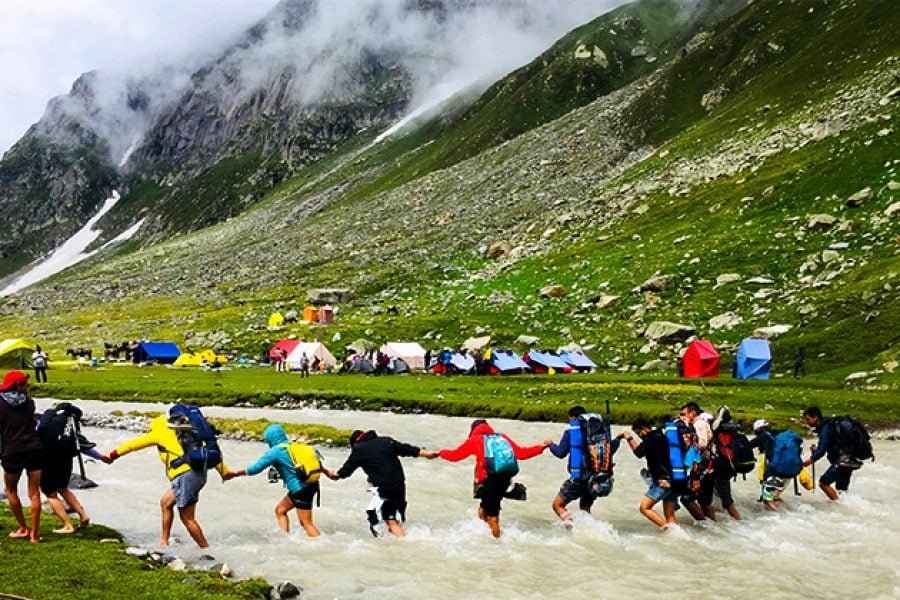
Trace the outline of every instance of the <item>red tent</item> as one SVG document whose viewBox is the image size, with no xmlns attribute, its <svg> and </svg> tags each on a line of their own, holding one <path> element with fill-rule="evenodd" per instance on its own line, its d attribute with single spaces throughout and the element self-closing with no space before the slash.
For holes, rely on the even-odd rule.
<svg viewBox="0 0 900 600">
<path fill-rule="evenodd" d="M 695 340 L 690 345 L 683 356 L 682 361 L 682 376 L 688 378 L 717 378 L 719 372 L 720 356 L 711 343 L 707 340 Z"/>
<path fill-rule="evenodd" d="M 274 354 L 276 350 L 283 350 L 284 352 L 283 356 L 286 357 L 293 351 L 300 342 L 299 340 L 292 340 L 282 339 L 273 346 L 269 351 L 269 358 L 273 358 L 276 356 Z"/>
</svg>

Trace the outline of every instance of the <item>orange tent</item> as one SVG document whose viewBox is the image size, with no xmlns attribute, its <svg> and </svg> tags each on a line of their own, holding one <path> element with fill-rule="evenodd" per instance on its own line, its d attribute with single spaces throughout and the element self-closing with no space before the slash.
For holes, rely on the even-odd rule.
<svg viewBox="0 0 900 600">
<path fill-rule="evenodd" d="M 318 316 L 319 312 L 314 306 L 308 306 L 303 309 L 303 314 L 302 318 L 304 322 L 310 323 L 314 323 L 318 321 Z"/>
</svg>

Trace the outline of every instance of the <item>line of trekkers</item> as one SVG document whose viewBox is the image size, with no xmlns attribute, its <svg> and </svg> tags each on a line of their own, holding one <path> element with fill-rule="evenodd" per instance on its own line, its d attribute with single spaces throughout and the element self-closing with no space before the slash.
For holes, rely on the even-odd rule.
<svg viewBox="0 0 900 600">
<path fill-rule="evenodd" d="M 195 405 L 177 404 L 151 421 L 149 432 L 125 443 L 106 455 L 97 453 L 79 432 L 80 411 L 65 402 L 45 412 L 38 428 L 26 373 L 9 371 L 0 387 L 0 453 L 9 503 L 20 527 L 9 535 L 39 541 L 40 485 L 64 525 L 57 533 L 73 532 L 60 497 L 87 523 L 88 518 L 67 485 L 74 456 L 86 452 L 109 464 L 140 449 L 156 448 L 172 487 L 161 497 L 162 523 L 160 546 L 168 546 L 175 510 L 191 536 L 201 548 L 209 546 L 194 513 L 209 470 L 216 469 L 223 480 L 268 472 L 270 482 L 281 480 L 287 493 L 274 509 L 279 528 L 289 532 L 289 513 L 295 509 L 300 524 L 310 538 L 320 535 L 312 519 L 313 503 L 317 502 L 321 474 L 333 480 L 347 479 L 359 468 L 367 475 L 372 499 L 366 511 L 372 533 L 379 537 L 385 531 L 402 538 L 407 505 L 405 477 L 400 457 L 440 458 L 454 462 L 475 457 L 473 497 L 479 500 L 479 516 L 499 538 L 502 499 L 526 500 L 526 486 L 512 481 L 519 471 L 519 462 L 539 455 L 546 449 L 567 463 L 568 474 L 551 506 L 566 527 L 574 522 L 566 506 L 578 499 L 580 509 L 589 512 L 595 500 L 610 495 L 614 484 L 614 457 L 624 439 L 636 456 L 647 461 L 641 473 L 648 486 L 638 511 L 663 530 L 675 526 L 677 505 L 682 504 L 695 520 L 716 519 L 713 503 L 715 495 L 732 518 L 741 519 L 730 490 L 733 478 L 756 470 L 761 486 L 760 502 L 776 511 L 788 479 L 811 490 L 814 482 L 805 469 L 824 456 L 830 464 L 818 483 L 831 500 L 837 500 L 839 491 L 847 491 L 852 473 L 874 455 L 867 431 L 861 423 L 849 416 L 826 418 L 816 406 L 803 412 L 806 424 L 820 436 L 805 462 L 801 456 L 802 438 L 794 432 L 772 430 L 764 419 L 754 422 L 755 439 L 747 440 L 725 406 L 715 415 L 703 412 L 696 403 L 684 404 L 679 415 L 656 428 L 646 419 L 637 419 L 630 429 L 613 436 L 608 407 L 606 416 L 590 413 L 578 405 L 568 412 L 569 422 L 558 444 L 549 439 L 524 447 L 479 418 L 472 423 L 467 437 L 456 449 L 428 450 L 365 430 L 354 431 L 350 438 L 350 455 L 336 472 L 326 468 L 318 451 L 302 442 L 290 442 L 282 425 L 270 424 L 263 434 L 269 448 L 255 463 L 237 471 L 226 467 L 214 428 Z M 26 523 L 17 489 L 22 472 L 26 470 L 32 510 L 31 527 Z M 662 516 L 653 508 L 662 501 Z"/>
</svg>

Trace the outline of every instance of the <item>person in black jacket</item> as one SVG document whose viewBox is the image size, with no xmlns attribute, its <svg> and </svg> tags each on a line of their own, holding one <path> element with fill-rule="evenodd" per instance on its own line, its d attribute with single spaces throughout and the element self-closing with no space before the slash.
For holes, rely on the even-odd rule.
<svg viewBox="0 0 900 600">
<path fill-rule="evenodd" d="M 651 423 L 644 419 L 637 419 L 632 426 L 633 433 L 642 440 L 639 445 L 630 433 L 624 432 L 619 435 L 624 437 L 637 458 L 645 458 L 647 465 L 647 478 L 650 486 L 639 506 L 639 513 L 664 530 L 676 524 L 675 510 L 678 493 L 675 491 L 669 454 L 669 445 L 665 435 L 661 430 L 652 428 Z M 662 500 L 664 517 L 660 515 L 652 508 Z"/>
<path fill-rule="evenodd" d="M 384 521 L 390 533 L 401 538 L 406 535 L 400 523 L 405 520 L 406 500 L 405 475 L 399 457 L 423 457 L 434 460 L 440 454 L 436 451 L 427 451 L 416 446 L 400 442 L 389 437 L 379 437 L 374 430 L 364 431 L 356 430 L 351 435 L 350 442 L 351 452 L 344 464 L 331 478 L 336 480 L 349 478 L 358 467 L 366 473 L 375 495 L 369 517 L 373 533 L 377 535 L 374 527 L 379 519 Z"/>
</svg>

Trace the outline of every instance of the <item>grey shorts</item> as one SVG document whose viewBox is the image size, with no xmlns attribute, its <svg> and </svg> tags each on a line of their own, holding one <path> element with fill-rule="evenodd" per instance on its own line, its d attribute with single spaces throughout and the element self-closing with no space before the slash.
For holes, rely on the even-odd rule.
<svg viewBox="0 0 900 600">
<path fill-rule="evenodd" d="M 199 494 L 205 485 L 207 480 L 207 472 L 192 469 L 175 477 L 171 482 L 172 489 L 175 496 L 176 506 L 180 509 L 189 507 L 197 503 L 199 499 Z"/>
</svg>

